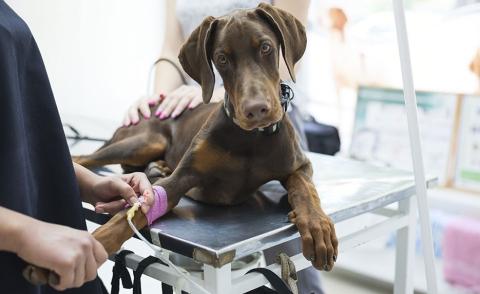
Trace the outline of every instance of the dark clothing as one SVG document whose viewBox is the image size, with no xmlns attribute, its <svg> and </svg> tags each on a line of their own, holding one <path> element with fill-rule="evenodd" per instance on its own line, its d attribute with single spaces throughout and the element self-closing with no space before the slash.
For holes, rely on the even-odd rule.
<svg viewBox="0 0 480 294">
<path fill-rule="evenodd" d="M 40 53 L 28 27 L 4 1 L 0 0 L 0 163 L 0 206 L 25 214 L 40 220 L 63 225 L 78 229 L 86 229 L 85 221 L 83 217 L 79 192 L 69 152 L 52 92 Z M 0 292 L 4 294 L 57 293 L 49 286 L 35 287 L 26 282 L 20 273 L 26 264 L 13 253 L 0 252 Z M 62 293 L 101 293 L 99 281 L 93 281 L 80 288 L 69 290 Z"/>
</svg>

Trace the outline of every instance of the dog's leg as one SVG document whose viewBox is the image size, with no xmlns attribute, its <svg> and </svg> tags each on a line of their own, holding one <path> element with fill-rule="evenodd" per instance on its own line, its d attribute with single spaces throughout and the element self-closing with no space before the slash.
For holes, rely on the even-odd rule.
<svg viewBox="0 0 480 294">
<path fill-rule="evenodd" d="M 72 157 L 73 161 L 85 167 L 97 167 L 109 164 L 119 164 L 131 166 L 145 166 L 150 162 L 163 156 L 167 143 L 166 139 L 160 134 L 153 135 L 148 133 L 144 133 L 138 135 L 132 136 L 103 147 L 100 149 L 89 155 Z"/>
<path fill-rule="evenodd" d="M 330 218 L 322 211 L 320 204 L 320 200 L 312 180 L 312 169 L 310 161 L 304 161 L 306 162 L 286 178 L 282 183 L 288 192 L 288 200 L 293 210 L 289 213 L 289 217 L 292 223 L 296 224 L 302 239 L 302 250 L 305 257 L 310 260 L 315 268 L 328 271 L 332 269 L 338 253 L 338 242 L 335 232 L 334 225 Z"/>
<path fill-rule="evenodd" d="M 152 183 L 156 182 L 159 179 L 168 177 L 172 172 L 165 161 L 163 160 L 159 160 L 154 162 L 149 163 L 146 169 L 145 168 L 145 173 L 150 181 Z"/>
<path fill-rule="evenodd" d="M 168 206 L 167 211 L 169 211 L 178 204 L 181 197 L 192 188 L 196 186 L 200 183 L 200 175 L 190 167 L 191 157 L 190 155 L 186 155 L 181 161 L 178 166 L 170 176 L 158 179 L 154 184 L 161 186 L 166 190 L 168 199 Z M 133 236 L 133 232 L 130 228 L 126 219 L 126 209 L 118 213 L 105 224 L 98 228 L 93 234 L 104 246 L 108 253 L 111 254 L 118 250 L 124 242 Z M 138 210 L 134 219 L 135 226 L 140 229 L 147 225 L 147 219 L 141 210 Z"/>
<path fill-rule="evenodd" d="M 126 209 L 125 209 L 114 216 L 106 223 L 94 231 L 93 235 L 105 248 L 109 255 L 114 253 L 119 250 L 124 242 L 132 237 L 134 233 L 129 226 L 126 217 Z M 184 194 L 198 183 L 198 178 L 187 169 L 178 168 L 169 177 L 158 180 L 154 185 L 160 185 L 167 191 L 168 199 L 168 212 L 177 205 L 180 199 Z M 141 210 L 138 210 L 135 215 L 133 222 L 139 230 L 147 225 L 147 221 L 146 217 Z"/>
</svg>

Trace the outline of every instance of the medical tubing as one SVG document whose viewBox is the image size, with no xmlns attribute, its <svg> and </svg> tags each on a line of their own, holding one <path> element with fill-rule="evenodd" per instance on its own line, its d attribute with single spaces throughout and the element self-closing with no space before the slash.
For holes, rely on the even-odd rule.
<svg viewBox="0 0 480 294">
<path fill-rule="evenodd" d="M 145 243 L 149 247 L 155 252 L 160 251 L 159 259 L 167 264 L 177 272 L 180 276 L 194 285 L 198 289 L 203 293 L 210 294 L 210 293 L 200 285 L 191 279 L 185 272 L 187 272 L 183 269 L 181 269 L 172 263 L 169 259 L 164 257 L 165 253 L 164 254 L 163 248 L 154 245 L 147 240 L 138 230 L 133 223 L 132 220 L 136 210 L 141 206 L 141 202 L 136 202 L 129 210 L 127 213 L 127 221 L 130 227 L 137 237 Z M 154 205 L 158 205 L 156 202 Z"/>
</svg>

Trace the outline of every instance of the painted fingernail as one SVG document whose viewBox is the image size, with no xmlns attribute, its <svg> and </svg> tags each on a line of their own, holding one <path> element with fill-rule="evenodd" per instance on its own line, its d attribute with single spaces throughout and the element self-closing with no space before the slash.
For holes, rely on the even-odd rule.
<svg viewBox="0 0 480 294">
<path fill-rule="evenodd" d="M 162 113 L 162 116 L 161 114 L 160 119 L 162 119 L 162 120 L 167 118 L 170 116 Z"/>
<path fill-rule="evenodd" d="M 333 259 L 335 263 L 337 260 L 337 256 L 335 255 L 333 255 Z"/>
<path fill-rule="evenodd" d="M 151 106 L 155 105 L 155 101 L 150 101 L 149 100 L 148 105 Z"/>
<path fill-rule="evenodd" d="M 150 115 L 143 115 L 145 119 L 149 119 L 150 117 Z"/>
<path fill-rule="evenodd" d="M 162 113 L 161 111 L 157 111 L 155 114 L 155 116 L 159 117 Z"/>
</svg>

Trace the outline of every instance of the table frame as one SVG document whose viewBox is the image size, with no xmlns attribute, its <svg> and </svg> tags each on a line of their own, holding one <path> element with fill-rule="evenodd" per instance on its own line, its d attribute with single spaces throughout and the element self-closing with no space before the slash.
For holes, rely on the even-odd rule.
<svg viewBox="0 0 480 294">
<path fill-rule="evenodd" d="M 397 201 L 398 205 L 397 209 L 387 208 L 392 203 L 385 203 L 385 206 L 378 208 L 370 213 L 386 218 L 381 221 L 357 231 L 350 233 L 339 238 L 339 251 L 343 252 L 364 244 L 379 237 L 385 236 L 392 232 L 397 233 L 395 275 L 394 294 L 413 293 L 414 260 L 415 252 L 416 210 L 416 202 L 413 194 L 406 198 Z M 204 264 L 203 279 L 191 276 L 193 280 L 213 294 L 230 293 L 244 293 L 269 283 L 261 274 L 253 273 L 236 278 L 232 278 L 231 263 L 227 263 L 221 267 L 216 267 Z M 161 264 L 153 264 L 146 269 L 144 274 L 169 285 L 178 285 L 181 278 L 173 269 Z M 310 262 L 304 258 L 304 254 L 300 253 L 291 257 L 298 271 L 311 266 Z M 126 266 L 134 270 L 143 257 L 135 254 L 126 255 Z M 182 290 L 193 294 L 202 293 L 187 281 L 183 281 Z M 280 276 L 281 269 L 279 264 L 273 264 L 266 267 Z"/>
</svg>

